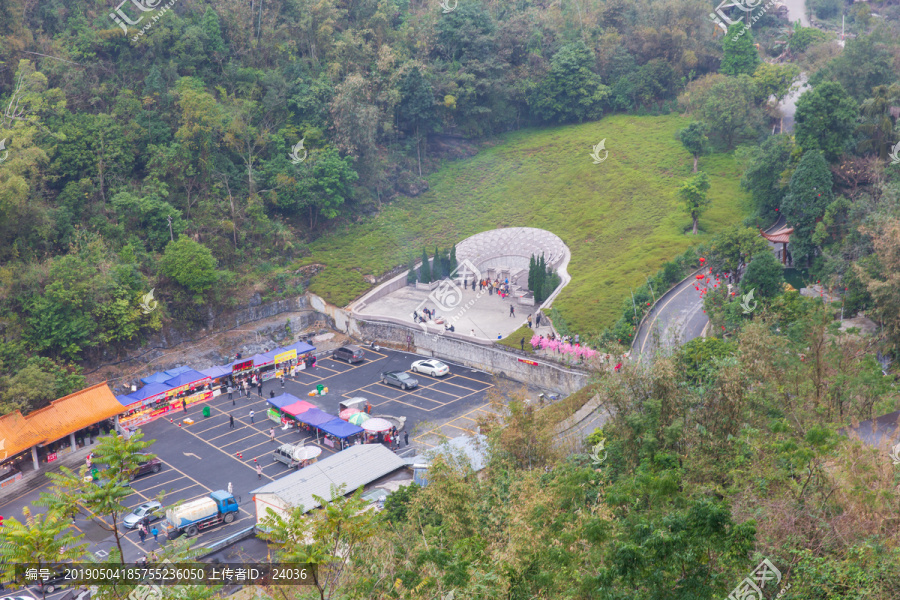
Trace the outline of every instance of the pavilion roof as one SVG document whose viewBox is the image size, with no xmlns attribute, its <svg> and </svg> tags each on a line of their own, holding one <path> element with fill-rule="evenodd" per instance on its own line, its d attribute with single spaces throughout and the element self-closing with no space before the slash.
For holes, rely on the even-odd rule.
<svg viewBox="0 0 900 600">
<path fill-rule="evenodd" d="M 760 231 L 760 235 L 769 241 L 775 243 L 789 243 L 790 239 L 790 235 L 794 232 L 794 227 L 785 227 L 771 233 Z"/>
</svg>

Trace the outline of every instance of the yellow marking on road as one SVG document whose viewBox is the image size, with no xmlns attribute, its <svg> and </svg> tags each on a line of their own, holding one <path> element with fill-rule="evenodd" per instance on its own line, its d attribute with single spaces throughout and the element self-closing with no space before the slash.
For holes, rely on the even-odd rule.
<svg viewBox="0 0 900 600">
<path fill-rule="evenodd" d="M 206 440 L 189 430 L 183 428 L 188 434 L 192 435 L 199 440 L 208 445 L 212 448 L 231 458 L 233 460 L 237 462 L 242 465 L 245 465 L 244 461 L 240 459 L 234 454 L 230 452 L 226 452 L 226 451 L 206 441 Z M 179 473 L 184 473 L 177 469 Z M 192 480 L 196 482 L 193 478 L 189 478 Z M 261 433 L 259 430 L 257 433 Z M 246 439 L 248 438 L 243 438 Z M 230 445 L 232 444 L 227 444 Z M 271 479 L 273 478 L 268 478 Z"/>
</svg>

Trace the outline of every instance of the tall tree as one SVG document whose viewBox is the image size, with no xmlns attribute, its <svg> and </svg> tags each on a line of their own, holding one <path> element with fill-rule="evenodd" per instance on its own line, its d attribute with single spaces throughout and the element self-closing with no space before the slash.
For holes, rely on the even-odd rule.
<svg viewBox="0 0 900 600">
<path fill-rule="evenodd" d="M 699 116 L 708 125 L 709 131 L 725 148 L 731 150 L 741 139 L 757 139 L 763 124 L 763 113 L 755 102 L 759 95 L 756 85 L 751 77 L 745 74 L 734 77 L 728 77 L 714 81 L 710 87 L 701 93 Z"/>
<path fill-rule="evenodd" d="M 739 279 L 740 269 L 756 255 L 765 252 L 770 252 L 768 242 L 760 236 L 758 231 L 752 228 L 735 225 L 730 228 L 716 235 L 711 242 L 710 263 L 718 271 L 730 273 Z"/>
<path fill-rule="evenodd" d="M 159 270 L 160 274 L 171 279 L 191 294 L 194 302 L 201 304 L 208 300 L 205 295 L 219 279 L 220 275 L 216 270 L 216 260 L 209 249 L 201 244 L 185 236 L 182 236 L 167 245 L 160 261 Z"/>
<path fill-rule="evenodd" d="M 723 57 L 719 72 L 733 76 L 744 74 L 749 75 L 753 74 L 760 62 L 758 51 L 755 46 L 750 29 L 742 22 L 738 22 L 729 26 L 723 41 Z"/>
<path fill-rule="evenodd" d="M 893 109 L 900 105 L 900 84 L 895 83 L 889 86 L 878 86 L 872 90 L 872 96 L 864 101 L 860 107 L 861 122 L 856 129 L 866 137 L 858 142 L 858 148 L 861 152 L 874 153 L 882 160 L 886 159 L 893 145 L 899 134 L 894 134 L 894 123 L 896 118 L 892 112 Z"/>
<path fill-rule="evenodd" d="M 900 219 L 892 218 L 884 223 L 863 228 L 863 233 L 873 237 L 874 254 L 871 258 L 855 266 L 856 273 L 865 285 L 875 302 L 877 314 L 887 331 L 891 344 L 895 350 L 900 350 Z"/>
<path fill-rule="evenodd" d="M 704 123 L 694 121 L 687 127 L 679 130 L 678 135 L 681 142 L 693 157 L 693 173 L 697 173 L 699 156 L 703 153 L 705 145 L 709 139 L 706 136 L 706 127 Z"/>
<path fill-rule="evenodd" d="M 795 116 L 795 138 L 799 146 L 804 150 L 821 150 L 829 162 L 836 160 L 844 151 L 852 140 L 858 112 L 856 103 L 846 92 L 840 82 L 826 81 L 803 93 L 797 102 Z"/>
<path fill-rule="evenodd" d="M 59 473 L 46 474 L 52 483 L 49 492 L 43 492 L 37 504 L 49 507 L 50 511 L 65 515 L 80 513 L 88 515 L 97 526 L 113 535 L 118 551 L 118 560 L 125 565 L 122 543 L 121 519 L 130 511 L 124 504 L 125 499 L 133 492 L 123 484 L 131 479 L 136 468 L 146 458 L 143 452 L 153 441 L 142 441 L 143 435 L 139 431 L 127 436 L 113 435 L 101 437 L 95 450 L 97 466 L 106 465 L 98 482 L 85 481 L 87 467 L 83 465 L 77 473 L 64 466 Z M 164 492 L 160 492 L 157 500 L 162 501 Z"/>
<path fill-rule="evenodd" d="M 814 249 L 813 236 L 817 220 L 823 216 L 826 208 L 833 200 L 832 187 L 832 177 L 822 151 L 812 150 L 805 152 L 791 178 L 790 191 L 784 198 L 781 211 L 794 230 L 790 242 L 794 260 L 810 257 Z"/>
<path fill-rule="evenodd" d="M 362 498 L 362 487 L 347 497 L 345 488 L 332 486 L 330 496 L 326 498 L 314 495 L 314 499 L 322 507 L 307 515 L 305 507 L 296 507 L 287 518 L 270 511 L 259 519 L 265 524 L 265 531 L 259 535 L 274 546 L 280 561 L 293 563 L 308 563 L 317 565 L 312 581 L 321 599 L 337 597 L 339 589 L 346 583 L 344 575 L 349 565 L 365 557 L 367 541 L 378 532 L 376 513 L 370 510 L 369 503 Z"/>
<path fill-rule="evenodd" d="M 418 170 L 418 175 L 422 177 L 421 157 L 422 133 L 428 133 L 435 117 L 435 106 L 434 93 L 431 85 L 422 74 L 420 68 L 417 64 L 407 71 L 400 81 L 400 102 L 397 107 L 398 115 L 402 127 L 413 130 L 415 136 Z"/>
<path fill-rule="evenodd" d="M 773 217 L 776 213 L 776 209 L 780 209 L 784 197 L 788 191 L 788 186 L 784 182 L 783 174 L 790 166 L 794 144 L 790 135 L 780 134 L 768 137 L 760 146 L 751 146 L 746 153 L 746 166 L 741 181 L 742 188 L 750 192 L 758 215 L 765 217 Z"/>
<path fill-rule="evenodd" d="M 427 251 L 423 248 L 421 261 L 421 265 L 419 271 L 419 281 L 426 284 L 431 282 L 433 279 L 430 267 L 429 262 Z"/>
<path fill-rule="evenodd" d="M 761 61 L 752 75 L 762 101 L 768 101 L 770 97 L 774 97 L 775 105 L 779 104 L 790 92 L 794 84 L 800 77 L 800 68 L 796 65 L 791 63 L 783 64 L 775 64 Z"/>
<path fill-rule="evenodd" d="M 784 270 L 782 265 L 771 251 L 758 253 L 750 262 L 740 283 L 740 287 L 743 294 L 747 294 L 753 289 L 755 298 L 769 299 L 781 294 L 783 290 L 784 279 L 783 274 Z"/>
<path fill-rule="evenodd" d="M 678 190 L 678 196 L 682 202 L 684 211 L 692 218 L 692 231 L 694 235 L 698 235 L 698 224 L 700 215 L 703 213 L 710 202 L 707 195 L 710 185 L 708 177 L 703 171 L 688 180 L 686 180 Z"/>
<path fill-rule="evenodd" d="M 79 543 L 84 534 L 73 534 L 71 530 L 71 513 L 62 513 L 54 510 L 35 514 L 27 506 L 22 509 L 23 520 L 12 517 L 6 517 L 0 530 L 0 576 L 6 582 L 16 580 L 16 567 L 27 564 L 38 569 L 62 562 L 84 560 L 87 552 L 88 543 Z"/>
<path fill-rule="evenodd" d="M 529 101 L 533 114 L 543 121 L 553 123 L 578 122 L 599 118 L 602 113 L 602 105 L 609 94 L 608 88 L 602 84 L 599 76 L 592 71 L 595 59 L 592 52 L 580 41 L 563 47 L 552 58 L 550 71 L 533 91 Z"/>
</svg>

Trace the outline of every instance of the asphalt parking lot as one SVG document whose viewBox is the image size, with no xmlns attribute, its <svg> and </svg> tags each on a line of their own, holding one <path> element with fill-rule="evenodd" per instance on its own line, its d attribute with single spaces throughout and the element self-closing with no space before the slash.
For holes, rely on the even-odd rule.
<svg viewBox="0 0 900 600">
<path fill-rule="evenodd" d="M 420 356 L 398 351 L 365 349 L 365 361 L 353 365 L 326 357 L 318 359 L 317 366 L 286 380 L 284 389 L 278 379 L 263 382 L 262 397 L 253 390 L 249 398 L 222 394 L 209 402 L 189 406 L 186 412 L 173 412 L 141 427 L 145 440 L 156 440 L 148 450 L 163 460 L 163 468 L 157 473 L 143 476 L 130 483 L 133 493 L 126 498 L 125 505 L 132 509 L 163 494 L 162 505 L 195 499 L 231 485 L 242 510 L 234 523 L 210 529 L 195 538 L 200 545 L 226 537 L 257 523 L 250 491 L 291 472 L 288 467 L 272 458 L 273 450 L 282 443 L 316 445 L 323 449 L 320 459 L 337 451 L 297 428 L 286 431 L 266 417 L 267 401 L 273 390 L 276 396 L 287 392 L 336 416 L 341 400 L 363 396 L 373 405 L 372 413 L 405 417 L 411 443 L 422 449 L 439 442 L 439 436 L 454 437 L 475 432 L 477 416 L 490 413 L 485 394 L 495 385 L 491 375 L 448 362 L 450 373 L 440 378 L 413 373 L 420 386 L 407 391 L 380 383 L 383 371 L 407 371 Z M 102 560 L 115 544 L 110 533 L 91 521 L 78 517 L 76 526 L 90 544 L 90 551 Z M 142 545 L 136 530 L 126 530 L 123 546 L 126 561 L 131 562 L 160 547 L 164 536 L 157 542 L 151 536 Z M 21 507 L 33 501 L 44 488 L 13 499 L 0 498 L 0 514 L 21 517 Z M 308 397 L 318 383 L 328 387 L 328 395 Z M 269 432 L 274 425 L 277 439 L 272 443 Z M 211 407 L 211 416 L 204 417 L 202 412 L 205 406 Z M 235 428 L 230 429 L 229 416 L 234 416 Z M 256 464 L 262 465 L 262 476 L 257 475 Z M 250 409 L 255 413 L 252 423 L 249 416 Z"/>
</svg>

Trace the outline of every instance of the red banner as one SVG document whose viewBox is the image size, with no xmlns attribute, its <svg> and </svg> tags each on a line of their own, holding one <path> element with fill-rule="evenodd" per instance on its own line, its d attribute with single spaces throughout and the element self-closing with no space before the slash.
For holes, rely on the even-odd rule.
<svg viewBox="0 0 900 600">
<path fill-rule="evenodd" d="M 534 366 L 536 366 L 539 364 L 538 362 L 526 359 L 518 358 L 518 361 L 521 362 Z"/>
</svg>

